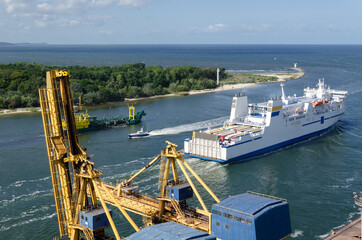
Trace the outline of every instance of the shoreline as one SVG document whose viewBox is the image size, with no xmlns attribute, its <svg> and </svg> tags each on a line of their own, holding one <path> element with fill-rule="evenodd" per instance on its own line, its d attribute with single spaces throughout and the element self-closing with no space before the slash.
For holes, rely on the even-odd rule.
<svg viewBox="0 0 362 240">
<path fill-rule="evenodd" d="M 229 84 L 221 85 L 215 89 L 193 90 L 188 92 L 182 93 L 176 94 L 178 93 L 174 93 L 163 95 L 159 95 L 147 97 L 135 98 L 126 98 L 121 102 L 114 102 L 96 105 L 94 106 L 87 106 L 87 108 L 106 106 L 113 105 L 118 105 L 122 103 L 142 101 L 151 99 L 155 99 L 171 97 L 176 97 L 192 95 L 201 94 L 211 93 L 215 92 L 232 90 L 249 88 L 256 87 L 259 85 L 265 83 L 239 83 L 237 84 Z M 265 82 L 266 84 L 276 82 L 280 82 L 294 80 L 301 78 L 306 74 L 301 68 L 289 68 L 298 72 L 296 73 L 286 73 L 280 74 L 282 73 L 264 74 L 254 74 L 256 75 L 269 76 L 273 77 L 277 77 L 279 79 L 276 81 L 271 81 Z M 23 114 L 33 113 L 37 113 L 41 112 L 40 107 L 33 107 L 29 108 L 4 109 L 0 109 L 0 117 L 5 116 Z M 293 79 L 288 79 L 288 78 L 295 76 Z"/>
<path fill-rule="evenodd" d="M 288 81 L 295 80 L 301 78 L 305 75 L 305 72 L 300 68 L 289 68 L 298 72 L 294 73 L 284 73 L 262 74 L 254 74 L 257 75 L 275 77 L 279 78 L 278 79 L 277 81 L 272 81 L 260 83 L 248 83 L 228 84 L 222 85 L 214 89 L 194 90 L 188 91 L 190 92 L 185 92 L 185 95 L 172 93 L 173 94 L 159 95 L 149 97 L 133 98 L 124 98 L 126 99 L 122 102 L 133 102 L 142 100 L 153 99 L 170 97 L 174 97 L 192 95 L 209 93 L 221 91 L 225 91 L 237 89 L 242 89 L 247 88 L 256 87 L 261 84 Z M 295 78 L 288 80 L 288 78 L 293 77 Z"/>
</svg>

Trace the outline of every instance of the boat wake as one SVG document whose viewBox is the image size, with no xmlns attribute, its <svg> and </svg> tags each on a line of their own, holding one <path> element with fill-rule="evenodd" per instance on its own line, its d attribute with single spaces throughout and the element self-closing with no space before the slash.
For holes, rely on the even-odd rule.
<svg viewBox="0 0 362 240">
<path fill-rule="evenodd" d="M 294 238 L 298 238 L 299 236 L 303 236 L 303 231 L 298 229 L 297 229 L 292 233 L 291 237 Z"/>
<path fill-rule="evenodd" d="M 214 119 L 187 124 L 161 129 L 154 130 L 149 133 L 152 136 L 160 135 L 164 135 L 179 134 L 179 133 L 192 131 L 204 129 L 206 127 L 205 126 L 209 127 L 214 127 L 222 125 L 227 119 L 228 117 L 224 116 L 226 117 L 222 117 Z"/>
<path fill-rule="evenodd" d="M 29 219 L 29 220 L 22 221 L 18 223 L 17 223 L 7 226 L 4 225 L 0 227 L 0 232 L 6 231 L 12 228 L 15 228 L 32 223 L 34 222 L 47 220 L 56 216 L 56 213 L 53 213 L 43 216 Z"/>
<path fill-rule="evenodd" d="M 15 202 L 17 205 L 20 202 L 30 201 L 30 200 L 38 198 L 52 195 L 53 193 L 52 189 L 47 189 L 49 190 L 37 190 L 33 192 L 25 194 L 17 195 L 19 196 L 12 195 L 12 198 L 10 199 L 6 199 L 0 200 L 0 209 L 5 208 L 9 206 L 9 204 L 13 204 Z"/>
</svg>

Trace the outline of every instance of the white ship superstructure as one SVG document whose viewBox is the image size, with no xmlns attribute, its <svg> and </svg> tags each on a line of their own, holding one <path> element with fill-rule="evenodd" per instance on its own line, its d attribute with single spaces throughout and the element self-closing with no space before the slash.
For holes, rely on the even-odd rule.
<svg viewBox="0 0 362 240">
<path fill-rule="evenodd" d="M 187 155 L 207 160 L 211 160 L 221 162 L 229 162 L 252 157 L 266 152 L 322 133 L 328 130 L 338 121 L 345 111 L 344 100 L 348 91 L 342 91 L 332 90 L 324 84 L 324 80 L 320 80 L 316 88 L 309 88 L 304 89 L 304 95 L 300 97 L 292 96 L 285 97 L 284 90 L 282 83 L 282 96 L 272 99 L 267 102 L 252 104 L 248 104 L 247 96 L 243 94 L 239 94 L 233 97 L 230 117 L 226 122 L 223 127 L 193 133 L 192 139 L 185 139 L 184 146 L 184 151 Z"/>
</svg>

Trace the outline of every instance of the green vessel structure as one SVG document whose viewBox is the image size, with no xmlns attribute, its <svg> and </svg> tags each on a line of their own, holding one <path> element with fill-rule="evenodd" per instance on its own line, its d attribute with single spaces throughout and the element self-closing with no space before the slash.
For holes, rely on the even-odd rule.
<svg viewBox="0 0 362 240">
<path fill-rule="evenodd" d="M 107 118 L 99 119 L 95 116 L 91 116 L 86 112 L 82 112 L 75 114 L 75 120 L 76 128 L 78 132 L 86 132 L 91 131 L 100 130 L 113 127 L 137 124 L 141 123 L 142 119 L 146 114 L 143 110 L 135 114 L 135 109 L 133 106 L 129 106 L 129 117 L 124 117 L 120 116 L 108 119 Z M 64 131 L 66 131 L 66 125 L 63 120 L 62 126 Z M 83 106 L 79 105 L 79 109 L 81 110 Z"/>
<path fill-rule="evenodd" d="M 138 113 L 134 114 L 134 107 L 132 106 L 133 107 L 129 107 L 129 117 L 127 118 L 123 118 L 123 119 L 126 123 L 128 125 L 137 124 L 141 122 L 143 116 L 147 115 L 146 114 L 143 109 L 141 112 L 136 112 Z"/>
</svg>

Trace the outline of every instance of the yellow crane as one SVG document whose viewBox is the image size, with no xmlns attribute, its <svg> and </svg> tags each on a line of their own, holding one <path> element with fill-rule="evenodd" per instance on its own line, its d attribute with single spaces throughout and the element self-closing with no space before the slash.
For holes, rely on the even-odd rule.
<svg viewBox="0 0 362 240">
<path fill-rule="evenodd" d="M 83 234 L 86 239 L 112 239 L 104 235 L 104 228 L 110 224 L 116 239 L 121 239 L 112 218 L 111 212 L 107 207 L 106 203 L 116 206 L 137 232 L 139 228 L 129 216 L 126 210 L 148 218 L 148 225 L 167 221 L 174 221 L 205 232 L 211 232 L 211 215 L 190 177 L 190 172 L 214 199 L 216 203 L 220 201 L 182 157 L 183 154 L 176 150 L 177 145 L 167 142 L 167 147 L 154 159 L 142 169 L 129 179 L 114 186 L 103 183 L 99 177 L 103 175 L 100 171 L 95 169 L 94 164 L 84 150 L 80 146 L 78 141 L 72 100 L 69 81 L 69 73 L 65 70 L 47 71 L 46 80 L 46 88 L 39 90 L 40 102 L 47 150 L 59 228 L 60 236 L 67 236 L 73 240 L 81 239 Z M 132 184 L 133 180 L 157 161 L 160 161 L 160 175 L 159 182 L 160 190 L 158 199 L 137 192 Z M 186 205 L 186 200 L 192 197 L 194 192 L 203 209 L 192 208 Z M 178 165 L 188 182 L 180 180 L 177 170 Z M 172 170 L 172 178 L 169 177 Z M 66 133 L 62 132 L 64 127 Z M 64 122 L 62 127 L 62 118 Z"/>
</svg>

